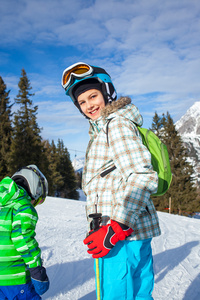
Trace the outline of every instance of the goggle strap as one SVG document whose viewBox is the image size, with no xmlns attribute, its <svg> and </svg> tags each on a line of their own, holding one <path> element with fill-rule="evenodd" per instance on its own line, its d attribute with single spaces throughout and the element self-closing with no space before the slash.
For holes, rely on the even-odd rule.
<svg viewBox="0 0 200 300">
<path fill-rule="evenodd" d="M 112 102 L 116 97 L 116 93 L 115 90 L 111 96 L 110 91 L 109 85 L 106 81 L 105 84 L 106 90 L 108 97 L 108 102 Z"/>
<path fill-rule="evenodd" d="M 108 95 L 110 95 L 110 92 L 109 85 L 106 81 L 105 84 L 106 90 Z"/>
<path fill-rule="evenodd" d="M 117 95 L 115 91 L 114 92 L 112 95 L 112 98 L 115 99 Z"/>
</svg>

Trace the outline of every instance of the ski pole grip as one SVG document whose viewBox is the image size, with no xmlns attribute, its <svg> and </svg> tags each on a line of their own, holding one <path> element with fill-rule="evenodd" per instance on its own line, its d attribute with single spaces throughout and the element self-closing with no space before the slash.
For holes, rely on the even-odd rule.
<svg viewBox="0 0 200 300">
<path fill-rule="evenodd" d="M 92 213 L 94 214 L 90 214 L 89 217 L 90 218 L 92 218 L 93 219 L 90 224 L 90 228 L 91 230 L 95 230 L 99 229 L 101 221 L 102 214 L 100 213 Z"/>
</svg>

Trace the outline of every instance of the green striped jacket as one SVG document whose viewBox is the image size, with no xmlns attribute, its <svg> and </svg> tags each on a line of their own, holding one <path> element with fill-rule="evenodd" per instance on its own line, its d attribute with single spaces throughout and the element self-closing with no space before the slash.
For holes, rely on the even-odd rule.
<svg viewBox="0 0 200 300">
<path fill-rule="evenodd" d="M 7 177 L 0 182 L 0 286 L 19 285 L 30 281 L 30 274 L 27 268 L 41 266 L 41 251 L 35 238 L 35 229 L 38 218 L 37 212 L 30 202 L 30 198 L 24 189 L 18 187 L 14 181 L 11 178 Z"/>
</svg>

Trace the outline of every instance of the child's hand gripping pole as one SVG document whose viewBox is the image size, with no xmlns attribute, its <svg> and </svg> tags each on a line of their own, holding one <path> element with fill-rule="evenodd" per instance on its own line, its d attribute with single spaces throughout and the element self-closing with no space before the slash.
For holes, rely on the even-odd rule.
<svg viewBox="0 0 200 300">
<path fill-rule="evenodd" d="M 90 214 L 89 217 L 93 219 L 90 224 L 90 230 L 93 231 L 98 230 L 100 226 L 102 214 L 100 213 L 93 213 L 95 214 Z M 96 278 L 97 294 L 97 300 L 101 300 L 100 291 L 100 282 L 99 265 L 99 259 L 97 258 L 95 259 L 96 269 Z"/>
<path fill-rule="evenodd" d="M 89 217 L 90 218 L 92 218 L 93 219 L 90 224 L 90 230 L 93 231 L 100 229 L 98 228 L 100 227 L 102 214 L 100 213 L 92 213 L 94 214 L 90 214 Z"/>
</svg>

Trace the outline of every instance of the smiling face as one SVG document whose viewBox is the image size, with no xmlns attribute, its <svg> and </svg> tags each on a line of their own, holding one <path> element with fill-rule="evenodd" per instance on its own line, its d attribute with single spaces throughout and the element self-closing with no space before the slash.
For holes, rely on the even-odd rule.
<svg viewBox="0 0 200 300">
<path fill-rule="evenodd" d="M 105 107 L 105 103 L 104 98 L 102 94 L 99 90 L 95 89 L 91 89 L 79 95 L 77 99 L 80 106 L 82 112 L 89 118 L 93 120 L 97 120 L 100 116 L 101 109 Z"/>
</svg>

